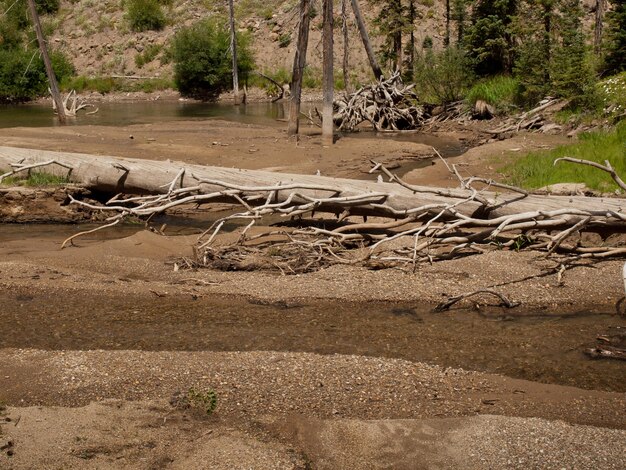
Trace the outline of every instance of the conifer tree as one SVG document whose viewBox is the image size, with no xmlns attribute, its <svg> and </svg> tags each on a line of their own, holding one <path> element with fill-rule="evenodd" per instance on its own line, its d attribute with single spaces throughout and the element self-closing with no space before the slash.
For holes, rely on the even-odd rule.
<svg viewBox="0 0 626 470">
<path fill-rule="evenodd" d="M 618 73 L 626 70 L 626 0 L 611 0 L 612 8 L 606 15 L 607 26 L 608 26 L 606 33 L 607 37 L 607 53 L 605 59 L 605 70 L 610 73 Z"/>
<path fill-rule="evenodd" d="M 465 35 L 465 42 L 468 53 L 474 62 L 476 71 L 480 76 L 512 71 L 514 46 L 511 30 L 511 21 L 517 10 L 518 0 L 477 0 L 473 8 L 470 24 Z"/>
</svg>

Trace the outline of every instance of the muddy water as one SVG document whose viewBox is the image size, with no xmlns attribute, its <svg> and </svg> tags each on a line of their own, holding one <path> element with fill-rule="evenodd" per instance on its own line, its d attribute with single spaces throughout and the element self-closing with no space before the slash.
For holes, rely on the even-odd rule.
<svg viewBox="0 0 626 470">
<path fill-rule="evenodd" d="M 532 315 L 513 318 L 511 311 L 497 311 L 487 315 L 471 311 L 435 313 L 428 307 L 404 304 L 309 301 L 299 304 L 276 303 L 268 305 L 238 297 L 167 296 L 150 299 L 95 295 L 67 298 L 59 295 L 49 296 L 28 292 L 6 292 L 0 292 L 0 348 L 23 348 L 84 350 L 97 349 L 130 350 L 169 350 L 250 351 L 255 350 L 302 351 L 329 354 L 335 353 L 390 357 L 483 371 L 536 381 L 615 391 L 626 391 L 626 364 L 620 361 L 590 360 L 582 352 L 583 348 L 593 345 L 598 334 L 614 334 L 625 331 L 624 318 L 615 315 L 584 312 L 566 317 Z"/>
</svg>

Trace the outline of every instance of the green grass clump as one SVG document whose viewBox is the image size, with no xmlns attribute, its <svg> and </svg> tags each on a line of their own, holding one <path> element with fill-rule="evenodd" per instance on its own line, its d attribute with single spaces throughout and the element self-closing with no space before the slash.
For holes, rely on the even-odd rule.
<svg viewBox="0 0 626 470">
<path fill-rule="evenodd" d="M 519 89 L 519 82 L 514 78 L 502 75 L 498 75 L 481 81 L 476 84 L 470 89 L 465 98 L 468 104 L 472 107 L 478 100 L 482 100 L 494 106 L 498 109 L 505 110 L 513 106 Z"/>
<path fill-rule="evenodd" d="M 89 91 L 97 92 L 103 94 L 114 92 L 131 92 L 142 91 L 148 93 L 161 90 L 174 89 L 174 84 L 172 80 L 167 78 L 153 78 L 142 80 L 129 80 L 121 78 L 101 77 L 97 77 L 91 78 L 83 76 L 77 76 L 62 82 L 61 89 L 67 92 L 73 89 L 78 93 Z"/>
<path fill-rule="evenodd" d="M 42 172 L 31 172 L 27 174 L 17 174 L 3 179 L 1 184 L 5 186 L 18 186 L 39 187 L 61 185 L 66 184 L 70 182 L 69 178 L 48 173 Z M 0 174 L 4 173 L 1 169 Z"/>
<path fill-rule="evenodd" d="M 604 132 L 600 131 L 582 134 L 577 143 L 558 147 L 552 150 L 530 153 L 503 169 L 509 183 L 525 188 L 534 189 L 558 183 L 584 183 L 587 187 L 605 192 L 612 191 L 618 188 L 608 173 L 588 166 L 564 162 L 553 165 L 555 159 L 563 157 L 570 157 L 588 160 L 604 164 L 605 160 L 609 161 L 615 170 L 622 178 L 626 180 L 626 121 L 622 121 L 613 130 Z"/>
<path fill-rule="evenodd" d="M 161 51 L 163 46 L 159 44 L 151 44 L 146 46 L 144 50 L 140 53 L 135 56 L 135 63 L 138 68 L 142 68 L 144 65 L 149 63 L 156 59 L 156 58 Z"/>
</svg>

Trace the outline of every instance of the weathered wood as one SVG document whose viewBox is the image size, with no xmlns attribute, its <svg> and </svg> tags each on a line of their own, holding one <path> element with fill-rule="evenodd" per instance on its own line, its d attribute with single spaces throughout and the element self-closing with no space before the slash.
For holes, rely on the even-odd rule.
<svg viewBox="0 0 626 470">
<path fill-rule="evenodd" d="M 240 104 L 239 91 L 238 66 L 237 53 L 237 45 L 234 12 L 234 0 L 229 0 L 229 12 L 230 34 L 230 45 L 232 56 L 232 67 L 233 89 L 233 97 L 235 106 Z"/>
<path fill-rule="evenodd" d="M 310 19 L 311 0 L 301 0 L 300 7 L 300 16 L 297 42 L 293 66 L 291 88 L 291 99 L 289 108 L 288 135 L 294 135 L 298 133 L 299 129 L 299 122 L 301 95 L 303 72 L 305 67 L 308 42 Z"/>
<path fill-rule="evenodd" d="M 360 9 L 358 0 L 351 0 L 354 15 L 367 56 L 375 78 L 378 80 L 383 76 L 382 71 L 374 53 Z"/>
<path fill-rule="evenodd" d="M 333 145 L 333 101 L 334 91 L 333 52 L 333 0 L 323 0 L 323 96 L 322 119 L 322 140 L 324 145 Z"/>
<path fill-rule="evenodd" d="M 65 110 L 59 89 L 58 83 L 52 65 L 48 52 L 46 41 L 42 30 L 34 0 L 28 0 L 29 9 L 39 46 L 49 83 L 52 97 L 55 104 L 59 121 L 62 125 L 66 123 L 66 117 Z"/>
<path fill-rule="evenodd" d="M 376 202 L 355 205 L 351 212 L 356 215 L 377 215 L 396 218 L 419 207 L 423 213 L 439 214 L 443 206 L 454 206 L 455 217 L 490 220 L 508 216 L 521 220 L 528 214 L 535 214 L 534 221 L 540 226 L 541 215 L 550 212 L 563 211 L 558 220 L 570 224 L 585 220 L 591 213 L 595 214 L 587 226 L 592 225 L 595 218 L 601 219 L 601 226 L 626 226 L 626 198 L 616 198 L 572 196 L 532 195 L 521 197 L 517 194 L 481 192 L 479 198 L 472 198 L 473 190 L 438 188 L 419 186 L 402 187 L 403 185 L 309 175 L 301 175 L 196 165 L 167 161 L 157 161 L 7 147 L 0 147 L 0 168 L 10 168 L 17 163 L 24 165 L 42 163 L 53 160 L 71 168 L 72 179 L 91 188 L 112 193 L 166 194 L 174 181 L 176 188 L 198 185 L 198 179 L 223 182 L 233 186 L 266 187 L 276 188 L 290 185 L 299 187 L 298 193 L 316 198 L 368 196 Z M 202 184 L 201 192 L 215 192 L 224 190 L 223 184 Z M 293 191 L 288 189 L 275 190 L 275 201 L 281 201 L 290 196 Z M 315 210 L 335 213 L 339 209 L 336 205 L 323 203 Z M 68 169 L 55 165 L 45 170 L 60 175 L 67 175 Z M 490 209 L 486 211 L 484 201 L 490 204 Z M 559 227 L 558 223 L 550 228 Z"/>
</svg>

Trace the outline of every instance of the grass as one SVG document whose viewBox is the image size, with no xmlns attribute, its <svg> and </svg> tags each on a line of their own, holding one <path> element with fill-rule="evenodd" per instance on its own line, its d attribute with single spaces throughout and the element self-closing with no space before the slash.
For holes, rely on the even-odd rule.
<svg viewBox="0 0 626 470">
<path fill-rule="evenodd" d="M 107 77 L 97 77 L 91 78 L 83 76 L 77 76 L 63 82 L 61 85 L 62 90 L 67 92 L 73 89 L 78 93 L 86 91 L 94 91 L 103 94 L 114 92 L 131 92 L 142 91 L 148 93 L 161 90 L 171 89 L 175 88 L 172 79 L 160 78 L 140 80 L 130 80 Z"/>
<path fill-rule="evenodd" d="M 500 75 L 480 81 L 470 89 L 465 98 L 468 104 L 472 107 L 478 100 L 482 100 L 494 106 L 498 109 L 505 110 L 514 106 L 515 101 L 519 86 L 519 82 L 515 79 L 507 76 Z"/>
<path fill-rule="evenodd" d="M 70 182 L 69 178 L 55 175 L 48 173 L 34 171 L 26 174 L 16 174 L 15 176 L 11 176 L 4 179 L 1 184 L 4 186 L 18 186 L 39 187 L 61 185 L 66 184 Z M 4 171 L 0 170 L 0 174 L 4 174 Z"/>
<path fill-rule="evenodd" d="M 563 162 L 553 166 L 554 160 L 561 157 L 571 157 L 589 160 L 603 164 L 607 159 L 622 179 L 626 179 L 626 121 L 622 121 L 613 130 L 605 132 L 599 131 L 581 135 L 578 142 L 546 151 L 530 153 L 503 169 L 509 183 L 526 188 L 533 189 L 560 183 L 583 183 L 589 188 L 606 192 L 613 191 L 618 188 L 608 173 L 586 166 Z"/>
</svg>

